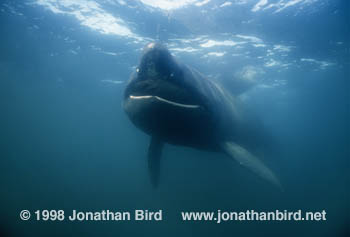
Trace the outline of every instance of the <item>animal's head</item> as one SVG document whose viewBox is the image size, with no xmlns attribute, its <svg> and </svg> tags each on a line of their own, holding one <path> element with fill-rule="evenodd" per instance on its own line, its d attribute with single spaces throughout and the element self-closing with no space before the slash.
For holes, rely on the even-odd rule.
<svg viewBox="0 0 350 237">
<path fill-rule="evenodd" d="M 193 76 L 187 67 L 185 67 L 178 63 L 166 47 L 158 43 L 150 43 L 145 48 L 141 58 L 140 63 L 135 72 L 132 76 L 126 88 L 124 96 L 124 108 L 129 117 L 135 125 L 148 133 L 168 133 L 166 134 L 159 134 L 167 136 L 176 134 L 176 129 L 192 129 L 193 125 L 192 123 L 202 117 L 202 121 L 208 112 L 204 98 L 194 84 Z"/>
</svg>

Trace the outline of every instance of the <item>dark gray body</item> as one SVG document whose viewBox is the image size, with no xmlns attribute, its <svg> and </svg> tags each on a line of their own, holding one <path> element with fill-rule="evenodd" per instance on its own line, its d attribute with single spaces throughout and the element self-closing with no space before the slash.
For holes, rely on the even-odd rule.
<svg viewBox="0 0 350 237">
<path fill-rule="evenodd" d="M 256 157 L 246 150 L 250 146 L 256 143 L 250 133 L 255 130 L 257 123 L 252 122 L 239 101 L 218 84 L 206 78 L 198 72 L 176 61 L 170 53 L 162 44 L 150 43 L 145 49 L 139 66 L 131 78 L 124 95 L 124 108 L 130 119 L 137 127 L 152 137 L 148 156 L 151 175 L 154 184 L 156 184 L 159 176 L 159 165 L 163 144 L 167 143 L 191 147 L 204 150 L 222 152 L 246 166 L 265 178 L 277 184 L 278 182 L 274 176 Z"/>
</svg>

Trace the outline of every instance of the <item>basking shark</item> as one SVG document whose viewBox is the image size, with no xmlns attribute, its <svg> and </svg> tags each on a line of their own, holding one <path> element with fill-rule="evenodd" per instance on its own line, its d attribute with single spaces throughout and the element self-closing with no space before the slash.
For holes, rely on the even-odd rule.
<svg viewBox="0 0 350 237">
<path fill-rule="evenodd" d="M 217 83 L 208 79 L 197 71 L 177 61 L 163 44 L 157 43 L 149 43 L 144 49 L 139 65 L 126 86 L 123 103 L 123 107 L 129 118 L 135 126 L 150 135 L 151 139 L 148 152 L 148 166 L 152 184 L 156 187 L 159 181 L 161 153 L 165 143 L 181 146 L 185 146 L 207 151 L 224 153 L 230 158 L 236 161 L 242 166 L 247 168 L 266 180 L 280 187 L 279 181 L 270 169 L 265 166 L 261 160 L 249 150 L 249 146 L 246 139 L 247 135 L 254 138 L 254 126 L 251 119 L 247 119 L 244 109 L 239 100 L 232 95 Z"/>
</svg>

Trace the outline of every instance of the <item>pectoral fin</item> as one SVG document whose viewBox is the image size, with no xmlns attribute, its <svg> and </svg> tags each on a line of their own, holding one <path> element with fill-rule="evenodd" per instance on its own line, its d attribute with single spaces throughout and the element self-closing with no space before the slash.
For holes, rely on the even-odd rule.
<svg viewBox="0 0 350 237">
<path fill-rule="evenodd" d="M 148 152 L 148 167 L 152 185 L 155 187 L 157 187 L 159 181 L 160 167 L 160 161 L 162 150 L 164 144 L 160 139 L 156 137 L 152 137 L 151 140 Z"/>
<path fill-rule="evenodd" d="M 272 183 L 277 186 L 282 190 L 282 186 L 277 178 L 270 169 L 263 164 L 260 160 L 244 148 L 235 143 L 231 142 L 225 142 L 220 145 L 225 152 L 227 154 L 241 165 L 249 169 L 264 179 Z"/>
</svg>

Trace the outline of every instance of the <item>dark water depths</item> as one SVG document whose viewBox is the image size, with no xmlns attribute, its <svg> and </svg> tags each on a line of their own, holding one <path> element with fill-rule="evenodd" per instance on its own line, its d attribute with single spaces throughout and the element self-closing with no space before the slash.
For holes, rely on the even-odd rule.
<svg viewBox="0 0 350 237">
<path fill-rule="evenodd" d="M 350 150 L 349 45 L 349 6 L 347 1 L 306 1 L 281 10 L 277 8 L 255 11 L 251 10 L 258 1 L 231 1 L 231 5 L 220 7 L 225 1 L 212 1 L 201 6 L 192 5 L 169 11 L 156 10 L 139 2 L 102 1 L 88 9 L 84 19 L 73 13 L 88 5 L 88 1 L 73 5 L 66 1 L 30 1 L 19 4 L 4 0 L 0 5 L 0 137 L 1 141 L 0 178 L 1 187 L 0 204 L 0 236 L 349 236 L 349 164 Z M 257 86 L 245 94 L 243 100 L 257 113 L 276 140 L 276 153 L 263 160 L 276 173 L 284 187 L 283 193 L 220 154 L 166 145 L 163 154 L 160 187 L 154 191 L 149 180 L 146 155 L 150 138 L 131 124 L 121 107 L 123 91 L 127 80 L 137 64 L 143 45 L 157 38 L 167 44 L 176 57 L 215 79 L 229 84 L 233 77 L 256 81 Z M 219 224 L 211 222 L 182 222 L 180 211 L 215 211 L 219 209 L 229 211 L 269 211 L 280 210 L 327 211 L 327 221 L 283 222 L 226 222 Z M 24 209 L 31 211 L 33 216 L 35 210 L 96 211 L 104 210 L 129 211 L 136 209 L 163 210 L 163 222 L 81 222 L 21 221 L 18 214 Z M 108 26 L 119 29 L 113 20 L 106 25 L 91 24 L 85 20 L 95 12 L 110 14 L 124 20 L 124 25 L 130 32 L 125 30 L 102 32 Z M 56 13 L 58 8 L 66 13 Z"/>
</svg>

